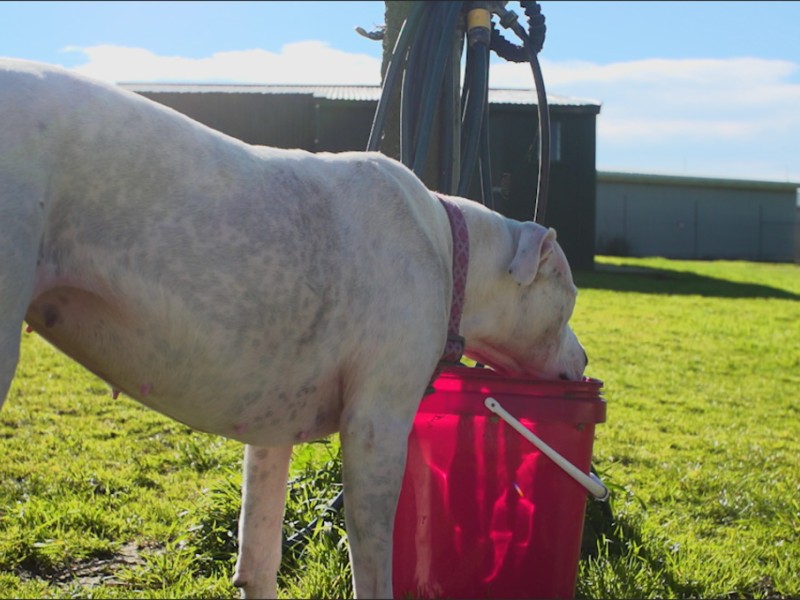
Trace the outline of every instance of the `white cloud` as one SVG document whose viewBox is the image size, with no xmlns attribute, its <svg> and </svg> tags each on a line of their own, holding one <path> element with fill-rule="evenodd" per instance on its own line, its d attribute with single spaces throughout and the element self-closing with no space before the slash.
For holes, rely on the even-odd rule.
<svg viewBox="0 0 800 600">
<path fill-rule="evenodd" d="M 624 168 L 625 163 L 635 170 L 642 170 L 642 165 L 651 164 L 643 170 L 658 172 L 667 168 L 680 173 L 714 171 L 717 176 L 729 165 L 726 176 L 800 180 L 800 87 L 798 82 L 799 64 L 788 61 L 751 58 L 726 59 L 649 59 L 602 65 L 584 61 L 541 61 L 548 92 L 601 100 L 602 106 L 597 124 L 598 140 L 598 168 Z M 532 87 L 532 77 L 528 66 L 499 63 L 491 65 L 491 85 L 499 87 Z"/>
<path fill-rule="evenodd" d="M 718 135 L 727 138 L 748 135 L 793 126 L 800 128 L 800 85 L 791 82 L 791 77 L 800 70 L 799 66 L 788 61 L 739 58 L 735 59 L 689 59 L 677 60 L 653 59 L 603 65 L 581 62 L 560 62 L 543 61 L 542 68 L 548 87 L 563 93 L 599 97 L 603 103 L 600 122 L 609 121 L 605 125 L 607 133 L 653 136 Z M 493 85 L 509 85 L 523 80 L 520 74 L 503 65 L 492 65 L 498 72 Z"/>
<path fill-rule="evenodd" d="M 762 165 L 748 172 L 751 178 L 773 178 L 777 172 L 794 181 L 800 180 L 800 65 L 789 61 L 751 58 L 716 59 L 651 59 L 601 65 L 585 61 L 541 61 L 548 92 L 582 98 L 598 99 L 603 105 L 598 120 L 597 167 L 641 170 L 649 156 L 653 166 L 643 169 L 659 172 L 664 165 L 693 165 L 695 172 L 703 173 L 703 164 L 732 165 L 727 176 L 736 177 L 743 164 Z M 367 55 L 342 52 L 316 40 L 287 44 L 278 53 L 257 49 L 217 53 L 203 58 L 161 56 L 144 49 L 108 45 L 67 49 L 84 55 L 87 61 L 73 70 L 110 82 L 190 82 L 318 84 L 379 84 L 380 60 Z M 532 75 L 528 65 L 493 60 L 490 71 L 492 87 L 532 88 Z"/>
<path fill-rule="evenodd" d="M 86 63 L 73 68 L 76 72 L 110 82 L 217 82 L 300 84 L 380 84 L 380 61 L 367 55 L 348 53 L 334 49 L 319 41 L 304 41 L 285 45 L 279 54 L 258 49 L 214 53 L 207 58 L 189 58 L 177 56 L 160 56 L 146 49 L 106 45 L 101 45 L 83 48 L 71 47 L 65 50 L 72 52 L 80 52 L 86 56 Z"/>
<path fill-rule="evenodd" d="M 666 82 L 692 84 L 704 87 L 721 85 L 727 87 L 739 87 L 743 84 L 753 85 L 766 84 L 785 79 L 798 71 L 798 65 L 790 61 L 749 58 L 733 58 L 729 59 L 647 59 L 602 65 L 584 61 L 556 61 L 540 59 L 546 82 L 557 87 L 588 84 L 601 85 L 618 84 L 662 85 Z M 491 68 L 492 84 L 501 87 L 529 87 L 532 79 L 530 69 L 527 64 L 501 62 L 493 63 Z"/>
<path fill-rule="evenodd" d="M 694 119 L 678 119 L 612 118 L 598 122 L 598 136 L 610 141 L 630 139 L 639 139 L 662 140 L 668 138 L 712 137 L 720 140 L 740 138 L 754 133 L 759 127 L 753 123 L 745 123 L 734 120 Z"/>
</svg>

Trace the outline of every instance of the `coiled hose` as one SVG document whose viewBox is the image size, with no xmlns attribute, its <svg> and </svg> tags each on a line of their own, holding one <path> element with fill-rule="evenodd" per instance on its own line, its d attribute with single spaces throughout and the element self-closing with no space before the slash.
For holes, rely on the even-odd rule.
<svg viewBox="0 0 800 600">
<path fill-rule="evenodd" d="M 481 202 L 493 209 L 490 161 L 488 105 L 489 54 L 492 49 L 505 60 L 530 63 L 536 88 L 539 119 L 539 175 L 532 219 L 544 223 L 549 177 L 549 110 L 537 55 L 543 46 L 546 29 L 544 17 L 537 2 L 520 1 L 528 20 L 528 31 L 521 26 L 517 14 L 506 8 L 507 2 L 419 2 L 414 3 L 399 33 L 385 74 L 381 97 L 376 110 L 367 147 L 368 152 L 379 150 L 386 124 L 389 103 L 400 87 L 400 160 L 421 177 L 427 166 L 435 115 L 440 114 L 439 171 L 435 185 L 439 191 L 465 196 L 470 188 L 476 166 L 480 173 Z M 466 60 L 460 97 L 455 99 L 454 69 L 460 69 L 461 49 L 466 45 Z M 505 39 L 497 30 L 490 17 L 497 14 L 501 26 L 511 30 L 523 43 L 517 45 Z"/>
</svg>

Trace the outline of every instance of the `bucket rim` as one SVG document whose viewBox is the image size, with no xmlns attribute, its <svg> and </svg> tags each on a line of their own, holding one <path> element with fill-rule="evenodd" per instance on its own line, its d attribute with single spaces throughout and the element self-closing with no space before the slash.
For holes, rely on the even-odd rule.
<svg viewBox="0 0 800 600">
<path fill-rule="evenodd" d="M 417 416 L 455 415 L 463 417 L 484 417 L 493 415 L 484 404 L 486 397 L 493 397 L 509 409 L 510 413 L 527 422 L 551 422 L 558 421 L 577 424 L 593 424 L 606 422 L 606 400 L 601 396 L 602 380 L 586 378 L 582 381 L 555 381 L 524 377 L 510 377 L 491 370 L 458 365 L 445 367 L 433 384 L 432 392 L 424 396 L 418 408 Z"/>
<path fill-rule="evenodd" d="M 443 368 L 434 383 L 436 389 L 436 381 L 459 380 L 466 382 L 477 383 L 484 381 L 488 383 L 506 383 L 516 386 L 535 386 L 552 393 L 559 389 L 565 392 L 579 392 L 583 391 L 600 393 L 604 385 L 603 380 L 585 376 L 580 381 L 558 380 L 551 380 L 522 375 L 514 375 L 502 374 L 489 368 L 479 368 L 461 364 L 457 365 L 449 365 Z"/>
</svg>

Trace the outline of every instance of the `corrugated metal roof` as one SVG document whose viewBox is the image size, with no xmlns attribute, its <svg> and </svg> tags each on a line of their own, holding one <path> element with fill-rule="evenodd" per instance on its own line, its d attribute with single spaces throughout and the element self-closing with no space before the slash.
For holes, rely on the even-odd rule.
<svg viewBox="0 0 800 600">
<path fill-rule="evenodd" d="M 499 104 L 537 105 L 537 98 L 535 90 L 529 89 L 490 88 L 489 93 L 489 99 L 490 103 Z M 599 108 L 601 103 L 595 100 L 571 97 L 547 93 L 547 100 L 549 105 L 558 106 L 593 107 Z"/>
<path fill-rule="evenodd" d="M 290 94 L 311 95 L 316 98 L 331 100 L 360 101 L 378 101 L 381 94 L 381 86 L 331 85 L 321 85 L 209 84 L 171 83 L 122 83 L 121 87 L 139 93 L 192 93 L 197 94 L 208 93 L 267 94 Z M 536 94 L 533 89 L 491 88 L 489 92 L 489 103 L 496 104 L 537 105 Z M 600 102 L 594 100 L 574 98 L 558 95 L 548 94 L 548 103 L 553 106 L 591 107 L 599 110 Z"/>
<path fill-rule="evenodd" d="M 754 180 L 671 175 L 604 171 L 597 171 L 597 181 L 612 183 L 631 183 L 651 185 L 667 185 L 756 190 L 779 191 L 786 191 L 791 192 L 800 187 L 800 182 L 789 182 Z"/>
</svg>

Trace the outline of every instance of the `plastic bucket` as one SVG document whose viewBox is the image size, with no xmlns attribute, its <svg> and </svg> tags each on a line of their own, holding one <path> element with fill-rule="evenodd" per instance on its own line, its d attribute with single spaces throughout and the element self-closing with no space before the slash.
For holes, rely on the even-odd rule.
<svg viewBox="0 0 800 600">
<path fill-rule="evenodd" d="M 595 424 L 605 421 L 605 402 L 600 395 L 602 382 L 588 378 L 581 382 L 549 381 L 505 377 L 487 369 L 452 367 L 444 370 L 434 383 L 434 391 L 422 400 L 409 438 L 407 464 L 394 528 L 393 589 L 396 598 L 570 598 L 574 596 L 587 491 L 514 429 L 487 409 L 483 402 L 489 395 L 534 433 L 583 472 L 590 470 Z"/>
</svg>

